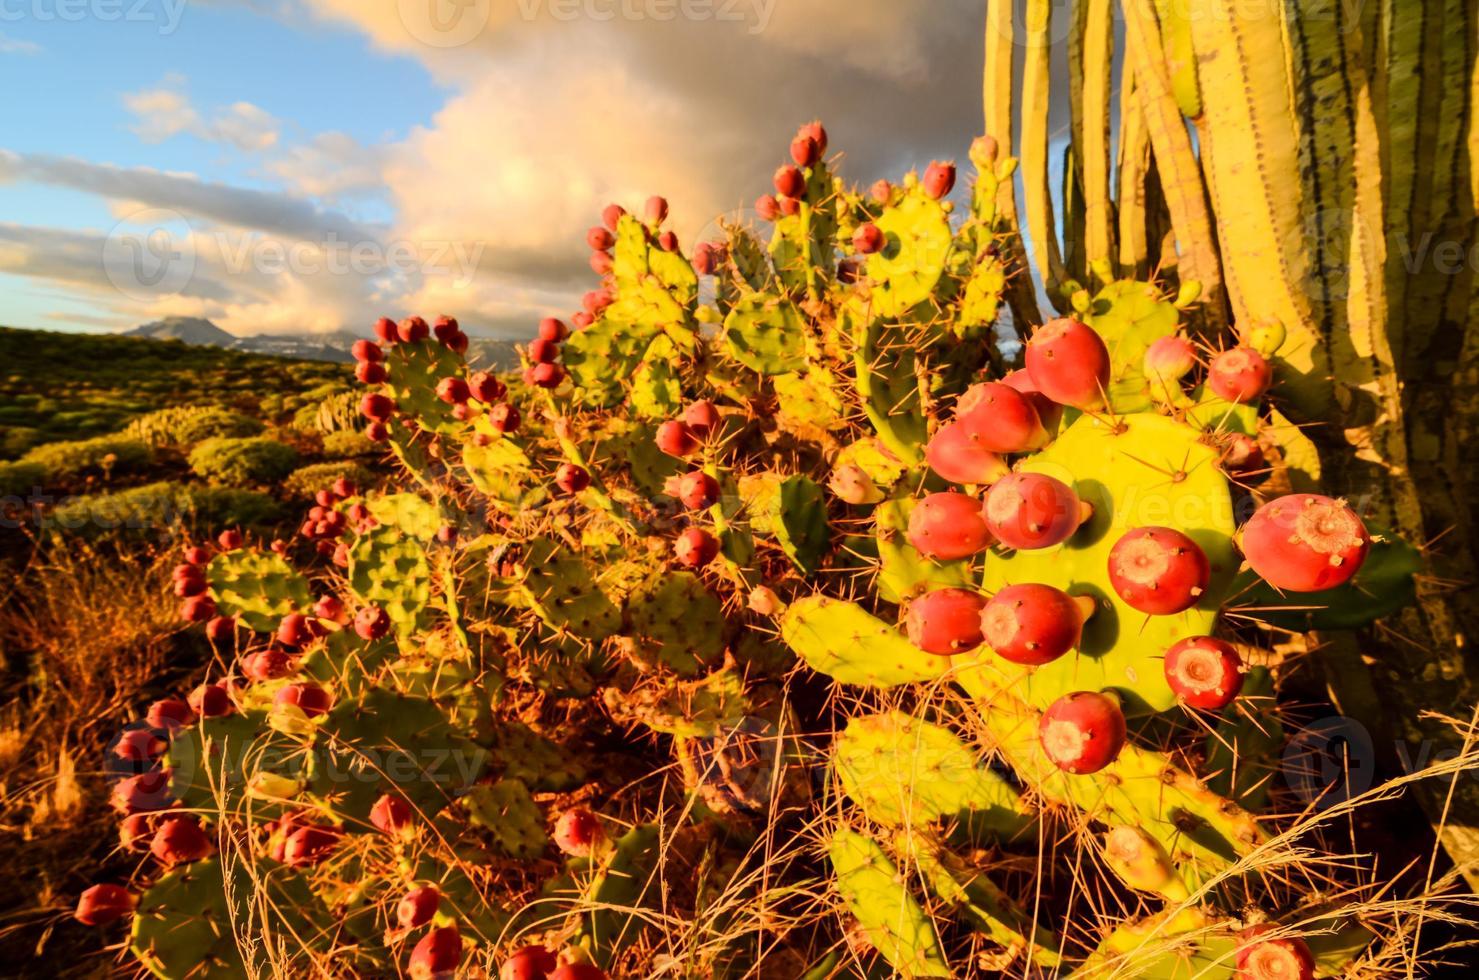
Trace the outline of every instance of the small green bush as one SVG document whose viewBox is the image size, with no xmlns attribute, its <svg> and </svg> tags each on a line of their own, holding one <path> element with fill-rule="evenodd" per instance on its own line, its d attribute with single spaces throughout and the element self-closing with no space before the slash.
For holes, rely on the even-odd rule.
<svg viewBox="0 0 1479 980">
<path fill-rule="evenodd" d="M 25 497 L 45 481 L 46 474 L 45 468 L 37 463 L 18 461 L 0 463 L 0 497 Z"/>
<path fill-rule="evenodd" d="M 140 440 L 117 435 L 112 435 L 77 441 L 53 442 L 33 448 L 22 457 L 22 461 L 39 465 L 44 471 L 46 480 L 56 480 L 91 471 L 121 472 L 137 469 L 147 465 L 153 456 L 149 445 Z"/>
<path fill-rule="evenodd" d="M 7 458 L 13 458 L 22 455 L 43 440 L 41 432 L 35 428 L 23 426 L 6 426 L 0 429 L 0 456 Z"/>
<path fill-rule="evenodd" d="M 212 438 L 238 438 L 258 435 L 264 426 L 257 420 L 216 406 L 177 406 L 149 413 L 133 420 L 125 429 L 125 433 L 155 446 L 186 445 Z"/>
<path fill-rule="evenodd" d="M 376 444 L 359 430 L 342 430 L 326 434 L 322 439 L 323 454 L 330 459 L 345 459 L 375 455 L 379 450 Z"/>
<path fill-rule="evenodd" d="M 287 497 L 304 499 L 312 497 L 317 491 L 326 488 L 340 477 L 348 478 L 361 490 L 376 482 L 376 473 L 353 462 L 338 461 L 312 464 L 293 471 L 282 483 L 282 490 Z"/>
<path fill-rule="evenodd" d="M 294 448 L 269 437 L 259 436 L 244 438 L 214 438 L 202 442 L 190 453 L 189 462 L 194 473 L 213 483 L 238 487 L 277 482 L 291 472 L 298 464 L 299 454 Z"/>
<path fill-rule="evenodd" d="M 271 525 L 283 517 L 282 505 L 267 494 L 247 490 L 158 482 L 117 492 L 67 498 L 50 515 L 51 526 L 64 533 L 93 537 L 110 533 L 157 533 L 164 536 L 183 528 L 213 529 L 228 526 L 245 527 Z"/>
</svg>

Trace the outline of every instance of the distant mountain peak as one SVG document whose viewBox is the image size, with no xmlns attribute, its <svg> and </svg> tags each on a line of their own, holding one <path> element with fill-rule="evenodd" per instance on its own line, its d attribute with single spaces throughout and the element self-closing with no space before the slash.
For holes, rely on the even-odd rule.
<svg viewBox="0 0 1479 980">
<path fill-rule="evenodd" d="M 208 320 L 196 317 L 169 316 L 162 319 L 141 325 L 125 332 L 124 336 L 158 339 L 175 339 L 191 345 L 229 346 L 236 338 Z"/>
</svg>

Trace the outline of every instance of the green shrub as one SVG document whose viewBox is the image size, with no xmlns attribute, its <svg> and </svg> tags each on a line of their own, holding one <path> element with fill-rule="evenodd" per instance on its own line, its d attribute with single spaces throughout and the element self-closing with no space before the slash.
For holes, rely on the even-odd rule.
<svg viewBox="0 0 1479 980">
<path fill-rule="evenodd" d="M 39 465 L 44 471 L 46 480 L 55 480 L 91 471 L 119 472 L 133 470 L 147 465 L 152 457 L 151 449 L 144 441 L 119 435 L 112 435 L 77 441 L 51 442 L 28 451 L 21 461 Z"/>
<path fill-rule="evenodd" d="M 230 486 L 244 486 L 275 482 L 283 478 L 295 468 L 299 459 L 299 453 L 292 447 L 269 437 L 258 436 L 245 438 L 214 438 L 202 442 L 190 453 L 189 462 L 192 469 L 197 475 L 214 483 Z"/>
<path fill-rule="evenodd" d="M 35 428 L 23 426 L 5 426 L 0 432 L 0 456 L 11 458 L 21 455 L 42 441 L 42 434 Z"/>
<path fill-rule="evenodd" d="M 55 509 L 50 518 L 53 527 L 60 531 L 91 537 L 114 532 L 167 534 L 177 529 L 197 527 L 209 530 L 229 526 L 260 526 L 272 524 L 282 518 L 282 505 L 267 494 L 247 490 L 158 482 L 121 491 L 68 498 Z"/>
<path fill-rule="evenodd" d="M 326 488 L 340 477 L 348 478 L 361 490 L 376 482 L 376 473 L 354 462 L 338 461 L 312 464 L 293 471 L 282 483 L 282 491 L 290 498 L 310 498 L 319 490 Z"/>
<path fill-rule="evenodd" d="M 149 413 L 133 420 L 124 431 L 129 435 L 155 446 L 190 444 L 212 438 L 239 438 L 257 435 L 264 428 L 258 420 L 215 406 L 177 406 Z"/>
<path fill-rule="evenodd" d="M 332 459 L 344 459 L 374 455 L 379 451 L 377 445 L 359 430 L 342 430 L 326 434 L 322 439 L 323 454 Z"/>
<path fill-rule="evenodd" d="M 31 493 L 34 488 L 43 483 L 46 476 L 45 468 L 38 463 L 18 461 L 0 463 L 0 497 L 25 496 Z"/>
</svg>

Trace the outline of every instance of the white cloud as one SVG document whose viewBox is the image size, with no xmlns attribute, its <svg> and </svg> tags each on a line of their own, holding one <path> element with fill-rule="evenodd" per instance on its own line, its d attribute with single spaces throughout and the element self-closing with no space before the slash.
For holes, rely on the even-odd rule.
<svg viewBox="0 0 1479 980">
<path fill-rule="evenodd" d="M 0 31 L 0 55 L 8 54 L 21 55 L 35 55 L 42 52 L 41 46 L 33 42 L 9 37 Z"/>
<path fill-rule="evenodd" d="M 155 87 L 124 94 L 123 104 L 136 118 L 131 130 L 146 143 L 157 144 L 182 134 L 188 134 L 207 141 L 228 144 L 243 152 L 253 153 L 268 150 L 279 141 L 279 122 L 272 114 L 248 102 L 241 101 L 218 109 L 206 117 L 194 107 L 185 91 L 185 78 L 176 74 L 169 74 Z"/>
</svg>

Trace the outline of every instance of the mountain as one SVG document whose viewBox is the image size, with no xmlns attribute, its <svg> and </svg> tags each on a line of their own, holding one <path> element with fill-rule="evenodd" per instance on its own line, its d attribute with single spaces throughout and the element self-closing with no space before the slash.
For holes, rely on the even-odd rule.
<svg viewBox="0 0 1479 980">
<path fill-rule="evenodd" d="M 236 338 L 207 320 L 193 317 L 171 316 L 160 320 L 144 324 L 126 332 L 124 336 L 154 339 L 169 339 L 178 340 L 190 345 L 229 347 Z"/>
</svg>

